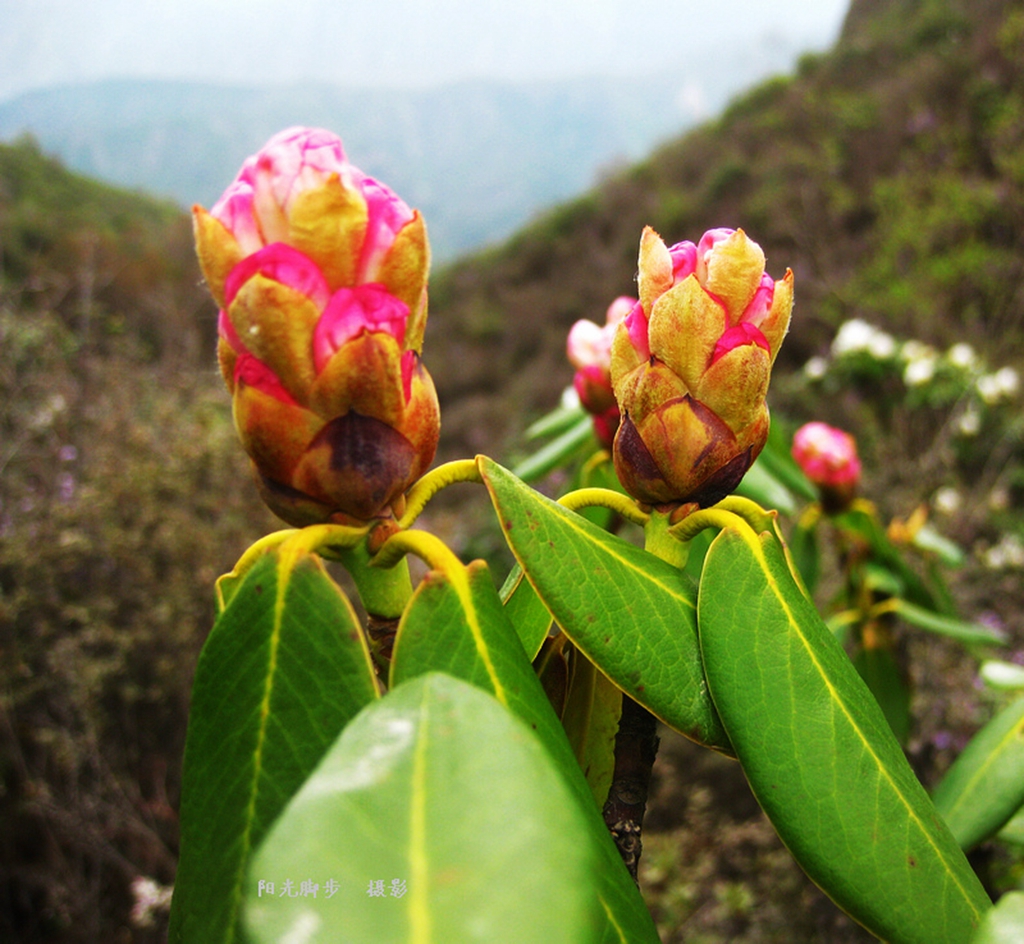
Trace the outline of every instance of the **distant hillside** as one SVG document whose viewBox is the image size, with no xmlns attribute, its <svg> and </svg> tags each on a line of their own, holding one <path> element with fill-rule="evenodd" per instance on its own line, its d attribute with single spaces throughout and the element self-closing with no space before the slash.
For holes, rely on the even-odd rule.
<svg viewBox="0 0 1024 944">
<path fill-rule="evenodd" d="M 70 168 L 107 181 L 172 197 L 185 208 L 196 202 L 212 204 L 246 157 L 278 130 L 296 124 L 324 126 L 340 133 L 352 160 L 396 189 L 428 218 L 436 258 L 445 259 L 507 236 L 535 213 L 592 185 L 599 174 L 643 157 L 657 143 L 723 107 L 729 97 L 765 75 L 788 68 L 797 51 L 781 42 L 737 58 L 738 68 L 722 71 L 713 62 L 689 59 L 674 73 L 633 79 L 589 78 L 522 85 L 477 81 L 418 91 L 316 87 L 249 89 L 160 81 L 109 81 L 30 92 L 0 104 L 0 141 L 30 131 L 46 152 L 60 157 Z"/>
<path fill-rule="evenodd" d="M 791 334 L 781 352 L 782 366 L 796 367 L 826 346 L 840 321 L 860 316 L 904 335 L 943 345 L 965 338 L 1001 364 L 1024 358 L 1024 7 L 1010 0 L 854 0 L 838 44 L 828 54 L 804 57 L 795 78 L 770 80 L 731 104 L 720 119 L 704 125 L 523 230 L 499 249 L 463 260 L 434 279 L 425 357 L 441 394 L 446 437 L 456 453 L 497 447 L 517 432 L 522 409 L 547 410 L 571 376 L 563 357 L 566 330 L 580 316 L 600 320 L 610 299 L 634 287 L 637 247 L 642 225 L 651 224 L 669 241 L 697 237 L 712 225 L 742 226 L 765 247 L 770 272 L 779 277 L 787 265 L 795 269 L 797 302 Z"/>
<path fill-rule="evenodd" d="M 60 162 L 42 154 L 34 141 L 28 138 L 11 145 L 0 145 L 0 286 L 26 310 L 54 311 L 76 336 L 80 345 L 103 353 L 111 340 L 128 333 L 152 359 L 167 357 L 176 364 L 183 353 L 191 364 L 208 357 L 216 335 L 211 305 L 203 287 L 194 253 L 190 219 L 173 203 L 125 191 L 69 171 Z"/>
</svg>

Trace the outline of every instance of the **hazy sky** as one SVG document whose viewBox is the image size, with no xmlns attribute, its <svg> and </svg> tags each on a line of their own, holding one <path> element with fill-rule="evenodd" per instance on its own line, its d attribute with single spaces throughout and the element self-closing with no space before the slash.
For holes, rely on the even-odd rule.
<svg viewBox="0 0 1024 944">
<path fill-rule="evenodd" d="M 678 68 L 696 46 L 728 50 L 777 43 L 793 49 L 824 48 L 836 37 L 849 0 L 587 0 L 116 0 L 0 0 L 0 99 L 36 87 L 115 76 L 195 79 L 250 84 L 312 80 L 361 85 L 429 86 L 472 76 L 525 80 L 592 74 L 648 73 Z"/>
</svg>

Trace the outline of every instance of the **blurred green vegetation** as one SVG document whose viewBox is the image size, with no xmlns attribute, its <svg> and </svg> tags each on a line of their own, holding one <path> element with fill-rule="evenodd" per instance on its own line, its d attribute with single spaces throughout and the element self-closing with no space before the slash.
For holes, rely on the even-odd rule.
<svg viewBox="0 0 1024 944">
<path fill-rule="evenodd" d="M 572 376 L 563 352 L 568 328 L 579 317 L 601 320 L 610 299 L 633 289 L 640 229 L 649 222 L 671 243 L 719 225 L 743 226 L 765 249 L 773 276 L 792 265 L 798 293 L 793 328 L 781 354 L 771 399 L 781 426 L 819 418 L 858 432 L 867 469 L 865 490 L 886 516 L 907 514 L 941 488 L 960 495 L 956 509 L 937 512 L 939 528 L 973 552 L 953 586 L 963 615 L 995 618 L 1024 649 L 1018 569 L 985 566 L 984 553 L 1024 523 L 1021 400 L 981 414 L 980 431 L 965 439 L 963 417 L 972 409 L 966 382 L 925 389 L 903 385 L 898 364 L 831 365 L 824 380 L 802 371 L 811 357 L 825 357 L 840 325 L 855 318 L 943 351 L 967 339 L 990 370 L 1024 363 L 1024 6 L 1009 0 L 855 0 L 839 43 L 831 53 L 804 57 L 795 76 L 770 80 L 735 102 L 722 116 L 539 219 L 505 244 L 451 265 L 434 276 L 425 357 L 443 402 L 441 460 L 486 452 L 511 462 L 524 426 L 553 407 Z M 213 618 L 212 584 L 253 539 L 278 526 L 257 500 L 214 361 L 215 316 L 194 260 L 189 221 L 172 206 L 71 175 L 26 139 L 0 149 L 0 942 L 159 941 L 160 921 L 148 929 L 129 922 L 134 876 L 173 881 L 180 760 L 192 667 Z M 686 925 L 706 941 L 842 940 L 830 905 L 799 927 L 782 925 L 814 893 L 751 810 L 741 780 L 726 799 L 748 812 L 730 820 L 707 796 L 664 789 L 648 878 L 665 940 L 683 940 Z M 911 758 L 932 783 L 989 710 L 958 647 L 912 641 L 916 691 Z M 475 536 L 450 503 L 438 502 L 428 524 L 464 552 L 498 554 L 496 530 Z M 759 908 L 773 881 L 743 872 L 745 857 L 792 890 L 792 907 Z M 486 502 L 468 487 L 454 497 Z"/>
<path fill-rule="evenodd" d="M 212 310 L 199 285 L 188 223 L 176 209 L 68 174 L 27 141 L 0 149 L 0 240 L 4 265 L 0 293 L 0 941 L 158 940 L 157 932 L 129 931 L 130 883 L 139 874 L 170 882 L 175 874 L 179 769 L 192 668 L 214 614 L 212 583 L 256 536 L 275 526 L 254 495 L 212 359 Z"/>
</svg>

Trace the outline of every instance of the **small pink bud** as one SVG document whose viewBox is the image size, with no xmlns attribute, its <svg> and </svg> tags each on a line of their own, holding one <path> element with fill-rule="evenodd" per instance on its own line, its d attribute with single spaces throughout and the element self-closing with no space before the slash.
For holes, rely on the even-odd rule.
<svg viewBox="0 0 1024 944">
<path fill-rule="evenodd" d="M 612 390 L 610 375 L 611 346 L 619 324 L 637 304 L 637 299 L 619 295 L 609 306 L 606 312 L 606 322 L 604 327 L 585 319 L 577 321 L 571 328 L 567 341 L 567 357 L 577 369 L 574 379 L 574 387 L 584 408 L 594 415 L 594 430 L 599 440 L 606 448 L 610 448 L 618 422 L 618 412 Z"/>
<path fill-rule="evenodd" d="M 847 508 L 856 493 L 862 470 L 854 439 L 850 434 L 821 422 L 810 422 L 799 428 L 794 436 L 792 451 L 793 458 L 811 481 L 820 489 L 823 504 L 829 513 L 836 513 Z"/>
</svg>

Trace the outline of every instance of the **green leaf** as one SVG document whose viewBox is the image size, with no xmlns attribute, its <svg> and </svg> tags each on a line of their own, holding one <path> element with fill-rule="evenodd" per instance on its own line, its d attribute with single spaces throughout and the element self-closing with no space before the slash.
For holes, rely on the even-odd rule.
<svg viewBox="0 0 1024 944">
<path fill-rule="evenodd" d="M 996 904 L 986 915 L 975 936 L 971 939 L 970 944 L 1020 944 L 1024 939 L 1024 893 L 1012 891 L 1003 895 Z"/>
<path fill-rule="evenodd" d="M 599 809 L 604 807 L 613 778 L 615 762 L 615 743 L 622 711 L 622 693 L 577 649 L 573 654 L 573 669 L 562 720 L 566 735 Z"/>
<path fill-rule="evenodd" d="M 586 414 L 570 428 L 516 466 L 516 474 L 524 480 L 533 481 L 541 478 L 554 469 L 570 460 L 585 449 L 592 451 L 598 447 L 593 432 L 592 418 Z"/>
<path fill-rule="evenodd" d="M 543 416 L 530 425 L 523 433 L 523 438 L 528 441 L 537 438 L 545 437 L 559 434 L 578 424 L 581 418 L 588 416 L 584 408 L 577 403 L 570 406 L 561 405 Z"/>
<path fill-rule="evenodd" d="M 1005 825 L 998 832 L 996 838 L 1000 841 L 1018 846 L 1024 847 L 1024 808 L 1017 810 Z"/>
<path fill-rule="evenodd" d="M 817 538 L 817 527 L 818 519 L 816 515 L 811 522 L 805 523 L 802 518 L 793 528 L 790 534 L 789 546 L 794 562 L 809 593 L 813 593 L 817 585 L 820 573 L 820 556 Z"/>
<path fill-rule="evenodd" d="M 861 646 L 852 658 L 854 666 L 881 708 L 894 735 L 901 745 L 907 744 L 911 724 L 910 707 L 910 692 L 900 669 L 890 649 L 878 647 L 865 648 Z"/>
<path fill-rule="evenodd" d="M 988 660 L 982 663 L 979 673 L 983 681 L 988 685 L 996 689 L 1015 690 L 1024 689 L 1024 667 L 1016 664 L 998 660 Z"/>
<path fill-rule="evenodd" d="M 956 842 L 912 772 L 879 707 L 815 609 L 793 581 L 781 545 L 772 534 L 727 528 L 718 536 L 707 556 L 698 602 L 701 645 L 712 695 L 752 788 L 782 838 L 809 876 L 847 912 L 880 938 L 912 944 L 958 944 L 968 939 L 988 906 L 988 898 Z"/>
<path fill-rule="evenodd" d="M 169 941 L 214 943 L 238 941 L 243 880 L 249 858 L 266 831 L 350 719 L 378 694 L 369 653 L 351 605 L 314 555 L 276 550 L 260 558 L 250 569 L 218 619 L 201 653 L 194 682 L 184 760 L 181 811 L 181 853 L 173 900 Z"/>
<path fill-rule="evenodd" d="M 551 626 L 551 617 L 546 608 L 525 576 L 521 566 L 517 563 L 509 574 L 500 591 L 500 597 L 504 605 L 506 615 L 516 630 L 528 658 L 532 661 L 539 652 Z"/>
<path fill-rule="evenodd" d="M 551 614 L 575 645 L 624 692 L 679 732 L 699 742 L 730 754 L 727 738 L 710 699 L 701 664 L 691 583 L 674 567 L 638 547 L 604 531 L 538 494 L 496 463 L 481 456 L 481 474 L 489 490 L 507 542 Z"/>
<path fill-rule="evenodd" d="M 765 507 L 775 509 L 787 514 L 793 514 L 796 510 L 796 502 L 791 492 L 772 472 L 764 461 L 761 456 L 755 461 L 735 490 L 737 494 L 750 499 Z"/>
<path fill-rule="evenodd" d="M 997 832 L 1024 804 L 1024 699 L 1019 699 L 998 714 L 976 734 L 934 790 L 933 801 L 962 847 L 967 851 Z"/>
<path fill-rule="evenodd" d="M 455 575 L 431 570 L 418 587 L 402 619 L 396 639 L 390 684 L 397 685 L 428 672 L 442 671 L 476 685 L 490 693 L 526 723 L 545 746 L 572 793 L 588 827 L 591 842 L 598 851 L 600 894 L 610 916 L 605 941 L 657 941 L 654 925 L 614 845 L 564 731 L 505 614 L 485 563 L 477 560 Z M 617 925 L 624 937 L 614 931 Z"/>
<path fill-rule="evenodd" d="M 954 542 L 942 535 L 929 525 L 925 524 L 914 533 L 912 540 L 913 545 L 919 549 L 935 555 L 942 563 L 952 567 L 958 567 L 963 565 L 965 557 L 963 550 Z"/>
<path fill-rule="evenodd" d="M 247 886 L 246 927 L 255 944 L 363 942 L 382 944 L 457 944 L 473 942 L 557 944 L 596 941 L 604 916 L 596 894 L 592 845 L 578 807 L 535 734 L 490 695 L 453 677 L 433 672 L 398 687 L 359 715 L 346 729 L 276 823 L 254 860 Z M 301 894 L 302 880 L 320 885 L 316 897 Z M 260 882 L 274 882 L 275 894 L 260 894 Z M 383 896 L 368 894 L 379 881 Z M 281 890 L 290 879 L 294 896 Z"/>
<path fill-rule="evenodd" d="M 893 601 L 893 610 L 906 622 L 934 633 L 968 643 L 1002 644 L 1007 640 L 1006 634 L 999 630 L 976 623 L 972 623 L 939 614 L 915 605 L 905 600 L 899 599 Z"/>
</svg>

